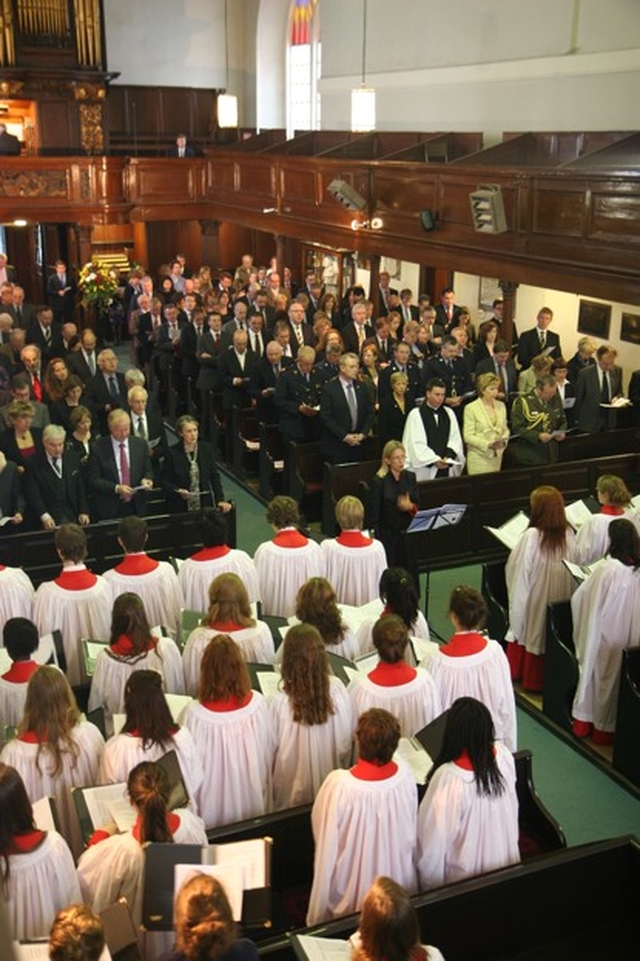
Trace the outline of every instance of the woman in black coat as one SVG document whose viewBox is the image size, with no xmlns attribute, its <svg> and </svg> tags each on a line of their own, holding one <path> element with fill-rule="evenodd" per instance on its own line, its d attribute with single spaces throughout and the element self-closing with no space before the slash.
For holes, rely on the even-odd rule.
<svg viewBox="0 0 640 961">
<path fill-rule="evenodd" d="M 231 503 L 225 500 L 219 473 L 216 466 L 213 449 L 209 443 L 198 439 L 198 423 L 187 414 L 178 419 L 175 427 L 180 441 L 169 449 L 162 468 L 161 485 L 165 492 L 169 511 L 174 512 L 198 511 L 203 507 L 214 505 L 225 512 L 231 509 Z"/>
<path fill-rule="evenodd" d="M 410 409 L 407 400 L 406 394 L 409 382 L 406 374 L 400 371 L 395 371 L 390 378 L 391 393 L 381 399 L 378 415 L 378 425 L 377 434 L 383 447 L 390 440 L 402 440 L 406 420 Z"/>
<path fill-rule="evenodd" d="M 372 480 L 370 500 L 370 521 L 377 537 L 384 545 L 389 566 L 398 567 L 407 567 L 407 562 L 404 534 L 418 508 L 418 489 L 416 475 L 411 471 L 404 469 L 405 457 L 405 450 L 400 440 L 389 440 L 383 448 L 381 468 Z"/>
</svg>

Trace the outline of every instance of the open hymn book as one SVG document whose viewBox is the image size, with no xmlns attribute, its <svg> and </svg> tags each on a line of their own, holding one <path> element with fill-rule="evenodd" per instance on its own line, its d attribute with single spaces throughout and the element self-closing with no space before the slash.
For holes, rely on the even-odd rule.
<svg viewBox="0 0 640 961">
<path fill-rule="evenodd" d="M 510 550 L 515 547 L 520 537 L 529 526 L 529 519 L 523 511 L 519 511 L 514 517 L 497 528 L 485 525 L 485 529 L 494 535 L 499 540 Z"/>
</svg>

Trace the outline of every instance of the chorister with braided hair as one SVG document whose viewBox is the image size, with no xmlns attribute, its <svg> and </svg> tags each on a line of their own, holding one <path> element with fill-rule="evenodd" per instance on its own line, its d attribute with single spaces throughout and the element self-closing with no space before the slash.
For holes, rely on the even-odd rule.
<svg viewBox="0 0 640 961">
<path fill-rule="evenodd" d="M 91 908 L 83 904 L 73 904 L 58 912 L 54 920 L 49 937 L 49 961 L 99 961 L 105 945 L 105 932 L 102 920 Z"/>
<path fill-rule="evenodd" d="M 258 961 L 258 953 L 254 943 L 246 939 L 238 939 L 230 905 L 223 887 L 216 878 L 202 874 L 196 874 L 184 882 L 176 897 L 175 915 L 176 951 L 169 961 Z"/>
</svg>

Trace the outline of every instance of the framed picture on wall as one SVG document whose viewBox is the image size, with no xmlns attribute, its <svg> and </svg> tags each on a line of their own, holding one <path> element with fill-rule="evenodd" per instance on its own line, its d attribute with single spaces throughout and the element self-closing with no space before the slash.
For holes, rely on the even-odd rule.
<svg viewBox="0 0 640 961">
<path fill-rule="evenodd" d="M 494 300 L 503 298 L 503 293 L 499 285 L 499 280 L 494 278 L 489 278 L 481 277 L 479 289 L 479 306 L 482 310 L 491 311 Z"/>
<path fill-rule="evenodd" d="M 579 299 L 578 331 L 583 334 L 590 335 L 605 340 L 609 338 L 611 315 L 611 305 L 594 301 Z"/>
<path fill-rule="evenodd" d="M 627 342 L 640 345 L 640 314 L 634 314 L 623 312 L 621 316 L 621 320 L 620 339 Z"/>
</svg>

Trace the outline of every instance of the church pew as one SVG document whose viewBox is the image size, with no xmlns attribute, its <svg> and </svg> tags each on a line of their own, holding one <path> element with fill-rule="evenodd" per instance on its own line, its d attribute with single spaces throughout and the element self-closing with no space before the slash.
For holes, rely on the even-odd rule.
<svg viewBox="0 0 640 961">
<path fill-rule="evenodd" d="M 259 494 L 266 500 L 270 500 L 274 495 L 283 494 L 285 450 L 283 439 L 278 425 L 260 423 L 259 477 Z"/>
<path fill-rule="evenodd" d="M 231 410 L 232 463 L 232 467 L 238 476 L 242 477 L 248 474 L 255 474 L 257 470 L 260 440 L 259 427 L 254 407 Z"/>
<path fill-rule="evenodd" d="M 316 441 L 302 444 L 291 441 L 288 446 L 287 454 L 285 460 L 285 489 L 287 494 L 297 501 L 307 520 L 317 520 L 320 516 L 319 506 L 323 483 L 323 468 L 324 458 L 321 452 L 320 442 Z"/>
<path fill-rule="evenodd" d="M 613 749 L 613 767 L 640 788 L 640 747 L 639 743 L 640 721 L 640 646 L 623 651 L 615 737 Z"/>
<path fill-rule="evenodd" d="M 547 606 L 546 645 L 543 688 L 543 713 L 561 727 L 569 732 L 572 728 L 572 707 L 579 676 L 579 669 L 573 639 L 573 621 L 570 601 L 561 601 Z"/>
<path fill-rule="evenodd" d="M 252 937 L 271 936 L 292 926 L 303 924 L 306 911 L 306 902 L 312 882 L 314 849 L 310 818 L 311 806 L 307 805 L 217 828 L 208 832 L 209 843 L 221 843 L 268 836 L 273 838 L 271 875 L 273 904 L 273 925 L 270 932 L 252 933 Z M 537 796 L 533 782 L 531 751 L 524 750 L 515 753 L 518 800 L 520 807 L 519 817 L 521 854 L 525 859 L 541 853 L 561 849 L 566 844 L 563 832 Z M 420 795 L 425 789 L 418 788 Z"/>
<path fill-rule="evenodd" d="M 599 961 L 603 958 L 614 958 L 618 961 L 636 961 L 640 939 L 640 844 L 635 836 L 628 836 L 554 852 L 528 862 L 414 897 L 412 901 L 418 916 L 422 942 L 436 945 L 447 959 L 460 961 L 560 961 L 579 958 L 583 961 Z M 358 915 L 351 916 L 296 933 L 315 934 L 324 938 L 347 939 L 358 927 Z M 293 961 L 296 957 L 289 937 L 283 936 L 259 944 L 260 955 L 273 961 Z"/>
<path fill-rule="evenodd" d="M 335 507 L 337 503 L 343 496 L 350 495 L 361 497 L 361 484 L 369 485 L 380 466 L 380 458 L 347 464 L 337 465 L 324 462 L 323 504 L 322 513 L 322 532 L 329 537 L 334 537 L 340 532 L 335 517 Z"/>
<path fill-rule="evenodd" d="M 482 573 L 481 592 L 488 606 L 488 614 L 486 628 L 490 637 L 505 646 L 505 636 L 509 627 L 508 598 L 505 577 L 505 561 L 482 565 Z"/>
</svg>

